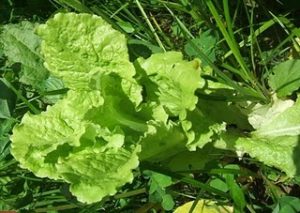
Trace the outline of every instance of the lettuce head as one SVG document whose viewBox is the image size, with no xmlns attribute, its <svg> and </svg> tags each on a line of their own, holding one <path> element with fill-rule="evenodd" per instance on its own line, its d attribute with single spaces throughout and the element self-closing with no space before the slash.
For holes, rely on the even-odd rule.
<svg viewBox="0 0 300 213">
<path fill-rule="evenodd" d="M 130 63 L 127 48 L 127 43 L 124 35 L 115 30 L 100 17 L 88 14 L 59 13 L 38 27 L 36 31 L 41 40 L 41 53 L 44 59 L 44 65 L 51 75 L 62 80 L 65 86 L 69 89 L 66 95 L 52 106 L 48 106 L 47 110 L 37 115 L 27 113 L 19 124 L 14 127 L 12 138 L 12 154 L 20 163 L 21 167 L 28 169 L 38 176 L 67 181 L 70 185 L 70 190 L 81 202 L 90 203 L 100 201 L 103 197 L 115 194 L 118 188 L 134 179 L 133 170 L 139 166 L 139 159 L 150 159 L 164 156 L 161 150 L 169 151 L 174 147 L 185 147 L 186 136 L 180 125 L 179 120 L 170 122 L 170 117 L 185 117 L 187 112 L 195 108 L 197 98 L 194 94 L 201 84 L 199 67 L 197 61 L 189 62 L 183 60 L 181 53 L 173 52 L 157 54 L 148 59 L 139 59 L 139 64 Z M 174 136 L 173 131 L 179 137 L 172 143 Z M 156 145 L 159 145 L 157 149 L 149 150 Z"/>
</svg>

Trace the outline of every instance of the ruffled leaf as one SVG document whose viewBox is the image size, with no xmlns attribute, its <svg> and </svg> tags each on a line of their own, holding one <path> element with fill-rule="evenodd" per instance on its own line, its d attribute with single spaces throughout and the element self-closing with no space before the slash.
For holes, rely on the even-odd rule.
<svg viewBox="0 0 300 213">
<path fill-rule="evenodd" d="M 131 145 L 127 142 L 123 132 L 119 127 L 112 130 L 91 122 L 84 117 L 94 108 L 102 106 L 104 102 L 98 91 L 85 92 L 69 91 L 67 97 L 50 107 L 39 115 L 33 115 L 27 114 L 22 118 L 22 123 L 14 128 L 12 139 L 12 153 L 16 159 L 20 162 L 22 167 L 26 168 L 34 172 L 38 176 L 64 180 L 70 183 L 71 187 L 70 190 L 77 196 L 80 201 L 90 203 L 101 200 L 105 196 L 114 194 L 117 188 L 133 180 L 132 170 L 138 166 L 138 153 L 140 149 L 138 145 Z"/>
<path fill-rule="evenodd" d="M 267 114 L 266 113 L 268 120 L 264 119 L 265 122 L 261 122 L 259 126 L 255 132 L 253 132 L 253 135 L 265 137 L 274 137 L 287 135 L 291 135 L 295 136 L 300 134 L 300 99 L 298 98 L 296 102 L 292 106 L 292 101 L 287 101 L 281 102 L 280 106 L 275 105 L 269 110 Z M 279 112 L 272 113 L 272 110 L 276 110 Z"/>
<path fill-rule="evenodd" d="M 203 148 L 206 144 L 213 141 L 213 136 L 225 130 L 226 126 L 226 124 L 222 122 L 217 122 L 212 119 L 208 114 L 204 114 L 201 110 L 197 109 L 196 109 L 192 112 L 188 112 L 186 120 L 181 121 L 182 125 L 183 128 L 187 136 L 188 140 L 186 145 L 189 150 L 191 151 L 195 151 L 197 147 L 199 148 Z"/>
<path fill-rule="evenodd" d="M 186 137 L 180 126 L 175 124 L 171 122 L 167 124 L 159 122 L 150 121 L 148 124 L 149 128 L 144 137 L 141 139 L 142 151 L 140 155 L 140 159 L 150 161 L 156 162 L 164 160 L 181 152 L 185 150 L 186 141 Z"/>
<path fill-rule="evenodd" d="M 165 53 L 161 53 L 153 54 L 149 59 L 138 59 L 140 73 L 142 76 L 144 71 L 148 78 L 144 82 L 140 82 L 146 87 L 146 94 L 149 99 L 163 105 L 170 116 L 180 116 L 184 118 L 187 110 L 194 110 L 198 99 L 194 94 L 197 88 L 200 88 L 201 84 L 199 61 L 195 60 L 190 62 L 183 60 L 182 54 L 179 52 L 167 52 Z"/>
<path fill-rule="evenodd" d="M 43 39 L 42 46 L 42 51 L 45 58 L 45 66 L 55 75 L 62 78 L 67 87 L 73 89 L 90 89 L 90 83 L 93 76 L 100 72 L 115 72 L 125 79 L 130 79 L 135 73 L 134 67 L 129 61 L 129 56 L 128 56 L 125 36 L 111 27 L 111 26 L 98 16 L 88 14 L 62 13 L 58 13 L 53 18 L 48 20 L 45 25 L 40 25 L 37 31 L 38 35 Z"/>
<path fill-rule="evenodd" d="M 251 157 L 255 158 L 266 165 L 275 167 L 283 171 L 290 177 L 295 176 L 297 172 L 297 168 L 299 168 L 299 159 L 294 158 L 297 155 L 296 148 L 298 144 L 298 136 L 282 136 L 284 137 L 268 138 L 246 138 L 240 137 L 236 144 L 236 149 L 239 151 L 248 153 Z"/>
<path fill-rule="evenodd" d="M 237 151 L 239 153 L 248 153 L 252 157 L 265 164 L 269 166 L 275 167 L 283 171 L 290 177 L 292 177 L 299 174 L 299 169 L 300 167 L 298 154 L 299 150 L 298 143 L 298 136 L 292 136 L 270 137 L 242 137 L 239 135 L 228 132 L 221 135 L 219 140 L 214 143 L 217 148 L 233 150 Z"/>
</svg>

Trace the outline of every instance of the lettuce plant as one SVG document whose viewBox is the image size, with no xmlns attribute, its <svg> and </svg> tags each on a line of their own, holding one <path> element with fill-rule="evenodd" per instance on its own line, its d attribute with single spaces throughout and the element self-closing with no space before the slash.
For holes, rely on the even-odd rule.
<svg viewBox="0 0 300 213">
<path fill-rule="evenodd" d="M 42 25 L 37 28 L 37 33 L 42 40 L 41 51 L 45 61 L 44 65 L 49 71 L 51 75 L 61 79 L 69 90 L 65 96 L 53 106 L 49 106 L 46 111 L 38 115 L 26 114 L 23 118 L 21 123 L 14 128 L 12 139 L 12 153 L 22 166 L 34 172 L 37 176 L 63 180 L 70 183 L 70 190 L 80 201 L 90 203 L 101 200 L 104 196 L 113 195 L 119 187 L 133 180 L 132 170 L 137 168 L 140 159 L 158 159 L 178 152 L 185 147 L 186 136 L 180 124 L 179 118 L 185 119 L 187 112 L 194 109 L 197 101 L 195 90 L 201 86 L 199 63 L 197 60 L 189 62 L 182 59 L 181 53 L 175 52 L 156 54 L 147 59 L 138 59 L 135 65 L 129 61 L 125 36 L 113 29 L 99 17 L 87 14 L 59 13 Z M 172 122 L 169 117 L 179 117 Z"/>
<path fill-rule="evenodd" d="M 14 127 L 11 139 L 13 156 L 20 162 L 20 166 L 29 170 L 39 177 L 47 177 L 58 180 L 62 180 L 70 184 L 70 190 L 80 202 L 91 203 L 99 201 L 104 197 L 115 194 L 120 187 L 133 180 L 135 171 L 141 161 L 162 162 L 175 156 L 180 156 L 184 152 L 197 150 L 209 143 L 214 144 L 215 148 L 226 149 L 246 153 L 270 166 L 278 167 L 292 177 L 297 173 L 293 155 L 299 133 L 299 101 L 278 101 L 271 105 L 257 106 L 250 115 L 243 113 L 231 103 L 216 103 L 211 100 L 199 99 L 195 94 L 196 90 L 201 90 L 208 96 L 215 92 L 222 92 L 226 94 L 235 94 L 233 89 L 223 84 L 206 80 L 201 77 L 200 61 L 196 59 L 192 61 L 184 60 L 182 54 L 174 51 L 154 54 L 147 59 L 139 58 L 133 62 L 129 60 L 126 37 L 97 16 L 88 14 L 58 13 L 44 24 L 38 26 L 36 32 L 41 40 L 41 52 L 44 62 L 44 66 L 49 72 L 50 77 L 60 79 L 69 91 L 52 106 L 48 106 L 46 111 L 36 115 L 28 113 L 23 117 L 21 123 Z M 252 132 L 245 134 L 240 131 L 227 131 L 228 124 L 234 124 L 242 129 L 247 128 Z M 285 144 L 280 143 L 285 139 Z"/>
</svg>

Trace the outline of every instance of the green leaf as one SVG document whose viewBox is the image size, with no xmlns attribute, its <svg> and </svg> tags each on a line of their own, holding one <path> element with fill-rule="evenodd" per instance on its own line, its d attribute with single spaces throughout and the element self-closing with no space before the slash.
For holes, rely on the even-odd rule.
<svg viewBox="0 0 300 213">
<path fill-rule="evenodd" d="M 6 156 L 10 154 L 9 144 L 10 140 L 9 138 L 9 134 L 12 128 L 15 123 L 15 120 L 11 119 L 0 119 L 0 166 L 3 161 L 2 161 Z"/>
<path fill-rule="evenodd" d="M 118 188 L 133 180 L 132 170 L 138 166 L 139 161 L 138 157 L 148 160 L 162 160 L 185 150 L 186 136 L 177 118 L 185 119 L 187 112 L 194 110 L 197 100 L 195 93 L 196 89 L 201 87 L 201 80 L 198 61 L 183 61 L 181 53 L 173 52 L 156 54 L 145 60 L 139 58 L 140 66 L 136 75 L 135 68 L 130 62 L 128 56 L 125 36 L 113 29 L 98 16 L 87 14 L 59 13 L 42 25 L 36 30 L 43 40 L 41 49 L 45 60 L 45 65 L 54 77 L 54 84 L 59 84 L 61 79 L 64 85 L 68 88 L 68 92 L 52 106 L 48 106 L 46 111 L 36 115 L 27 113 L 22 120 L 13 130 L 11 151 L 14 157 L 20 162 L 20 167 L 30 169 L 36 176 L 62 180 L 70 183 L 70 190 L 80 201 L 88 203 L 100 201 L 103 197 L 114 194 Z M 169 209 L 171 202 L 169 196 L 165 196 L 164 187 L 159 186 L 161 202 Z M 143 86 L 145 95 L 141 95 Z M 142 146 L 144 152 L 140 154 Z M 51 77 L 49 81 L 51 87 Z"/>
<path fill-rule="evenodd" d="M 34 30 L 37 26 L 37 24 L 32 23 L 25 21 L 18 24 L 12 24 L 4 25 L 2 34 L 1 35 L 1 43 L 3 43 L 4 49 L 4 53 L 8 58 L 9 64 L 20 63 L 21 65 L 20 83 L 21 82 L 32 86 L 36 89 L 43 91 L 43 81 L 48 77 L 48 72 L 43 65 L 43 59 L 40 53 L 40 45 L 41 41 L 39 37 L 34 34 Z"/>
<path fill-rule="evenodd" d="M 149 42 L 141 40 L 135 39 L 129 39 L 127 43 L 128 45 L 129 53 L 130 57 L 130 61 L 134 61 L 138 58 L 140 57 L 147 58 L 151 56 L 151 54 L 155 53 L 164 52 L 160 47 L 154 45 Z"/>
<path fill-rule="evenodd" d="M 10 111 L 7 100 L 0 99 L 0 118 L 9 118 L 11 116 Z"/>
<path fill-rule="evenodd" d="M 269 166 L 275 167 L 283 171 L 290 177 L 292 177 L 299 173 L 300 166 L 297 152 L 299 152 L 298 143 L 298 136 L 291 136 L 269 137 L 242 137 L 239 135 L 232 133 L 225 133 L 220 136 L 220 138 L 215 144 L 216 147 L 226 149 L 234 150 L 240 153 L 248 153 L 251 157 L 256 159 L 261 162 Z"/>
<path fill-rule="evenodd" d="M 228 190 L 228 185 L 222 180 L 218 178 L 216 178 L 212 180 L 209 182 L 209 185 L 224 192 L 227 192 Z"/>
<path fill-rule="evenodd" d="M 277 99 L 279 100 L 274 100 L 274 102 L 266 105 L 256 104 L 249 115 L 248 119 L 251 125 L 256 129 L 258 129 L 264 126 L 265 126 L 275 118 L 286 110 L 294 105 L 294 101 L 290 100 L 283 100 Z"/>
<path fill-rule="evenodd" d="M 208 100 L 201 98 L 197 106 L 203 113 L 205 116 L 219 123 L 225 122 L 225 123 L 230 125 L 231 124 L 236 125 L 238 128 L 247 130 L 252 129 L 250 124 L 249 124 L 247 115 L 241 109 L 238 105 L 224 101 L 220 101 Z"/>
<path fill-rule="evenodd" d="M 244 193 L 243 191 L 236 181 L 233 174 L 225 174 L 225 179 L 231 196 L 234 202 L 235 212 L 244 212 L 244 208 L 246 207 L 246 203 Z M 227 165 L 226 168 L 235 168 L 234 165 Z"/>
<path fill-rule="evenodd" d="M 211 30 L 209 30 L 202 33 L 197 37 L 193 39 L 192 39 L 185 45 L 184 49 L 187 55 L 191 57 L 198 57 L 202 62 L 203 60 L 203 66 L 207 65 L 206 60 L 202 58 L 200 54 L 196 51 L 194 46 L 196 45 L 213 63 L 216 59 L 216 50 L 217 38 L 213 35 Z"/>
<path fill-rule="evenodd" d="M 143 134 L 147 130 L 147 126 L 146 121 L 153 117 L 143 113 L 138 113 L 133 102 L 129 99 L 130 93 L 123 90 L 121 85 L 123 81 L 120 77 L 112 73 L 110 74 L 99 75 L 95 86 L 102 95 L 104 101 L 104 105 L 91 110 L 87 116 L 86 114 L 86 119 L 90 120 L 95 123 L 105 126 L 110 129 L 114 129 L 116 126 L 120 126 L 125 132 L 129 131 L 131 136 L 135 132 L 139 134 Z"/>
<path fill-rule="evenodd" d="M 45 103 L 52 104 L 56 103 L 59 100 L 63 98 L 63 94 L 56 94 L 50 95 L 48 94 L 54 91 L 57 91 L 62 90 L 65 88 L 63 83 L 62 80 L 59 79 L 55 77 L 51 76 L 49 76 L 44 82 L 44 92 L 43 100 Z"/>
<path fill-rule="evenodd" d="M 124 184 L 133 180 L 132 169 L 135 169 L 139 163 L 137 154 L 141 150 L 138 145 L 136 148 L 132 147 L 124 148 L 126 147 L 107 147 L 104 151 L 102 146 L 98 148 L 94 147 L 85 148 L 81 151 L 72 153 L 63 161 L 62 161 L 57 165 L 57 169 L 62 176 L 66 181 L 71 183 L 70 191 L 75 195 L 79 201 L 90 203 L 99 201 L 106 196 L 115 194 L 118 188 L 124 185 Z"/>
<path fill-rule="evenodd" d="M 49 69 L 50 73 L 57 77 L 62 79 L 65 86 L 71 89 L 78 90 L 95 90 L 101 84 L 99 80 L 101 75 L 109 73 L 117 73 L 122 79 L 121 87 L 128 95 L 130 100 L 134 102 L 136 106 L 142 101 L 141 88 L 133 78 L 135 74 L 134 66 L 130 63 L 127 51 L 127 46 L 125 36 L 119 32 L 115 30 L 101 18 L 97 16 L 88 14 L 62 13 L 58 13 L 53 18 L 48 20 L 45 24 L 38 27 L 37 32 L 43 40 L 42 45 L 42 50 L 45 60 L 45 66 Z"/>
<path fill-rule="evenodd" d="M 34 172 L 37 176 L 65 180 L 71 184 L 70 190 L 80 201 L 90 203 L 101 200 L 105 196 L 115 194 L 117 188 L 128 182 L 132 181 L 133 177 L 131 170 L 138 166 L 138 159 L 137 155 L 140 150 L 139 146 L 132 146 L 124 142 L 125 138 L 121 130 L 116 128 L 114 132 L 83 119 L 90 109 L 101 106 L 104 103 L 98 91 L 88 92 L 77 92 L 69 91 L 67 97 L 60 101 L 55 105 L 48 108 L 47 112 L 43 112 L 39 115 L 33 115 L 27 114 L 22 118 L 22 123 L 14 128 L 12 139 L 12 153 L 16 159 L 20 162 L 22 167 L 29 169 Z"/>
<path fill-rule="evenodd" d="M 162 206 L 165 210 L 169 211 L 173 209 L 175 205 L 175 203 L 172 196 L 170 194 L 166 194 L 162 196 Z"/>
<path fill-rule="evenodd" d="M 206 114 L 202 113 L 198 108 L 193 111 L 188 113 L 186 119 L 186 120 L 181 121 L 182 125 L 183 128 L 188 138 L 188 142 L 186 144 L 187 148 L 191 151 L 195 151 L 197 147 L 199 148 L 203 148 L 206 144 L 213 141 L 213 136 L 220 133 L 225 130 L 226 126 L 226 124 L 221 122 L 219 123 L 210 118 L 208 114 Z"/>
<path fill-rule="evenodd" d="M 252 157 L 257 159 L 267 165 L 275 167 L 283 171 L 290 177 L 295 176 L 298 172 L 299 165 L 298 161 L 295 157 L 297 154 L 298 136 L 280 136 L 282 137 L 270 138 L 240 138 L 237 142 L 236 149 L 240 151 L 248 153 Z"/>
<path fill-rule="evenodd" d="M 213 163 L 218 161 L 220 156 L 223 156 L 224 152 L 223 150 L 219 149 L 217 149 L 210 144 L 208 144 L 202 148 L 192 152 L 188 150 L 185 150 L 161 162 L 162 165 L 170 170 L 175 172 L 182 171 L 191 172 L 195 171 L 204 170 L 208 164 L 212 165 Z"/>
<path fill-rule="evenodd" d="M 151 202 L 156 202 L 161 203 L 163 208 L 168 211 L 173 209 L 175 203 L 171 195 L 166 192 L 167 187 L 172 185 L 173 183 L 171 177 L 158 173 L 151 171 L 147 170 L 143 173 L 150 177 L 149 186 L 150 184 L 149 191 L 149 198 Z"/>
<path fill-rule="evenodd" d="M 116 22 L 118 23 L 117 24 L 124 30 L 124 32 L 128 33 L 132 33 L 136 30 L 135 29 L 130 22 L 122 21 L 124 20 L 120 20 Z"/>
<path fill-rule="evenodd" d="M 3 119 L 10 118 L 11 116 L 11 114 L 15 106 L 16 99 L 16 95 L 0 80 L 0 92 L 1 90 L 0 97 L 0 120 L 1 118 Z"/>
<path fill-rule="evenodd" d="M 293 59 L 295 60 L 290 60 L 283 62 L 276 66 L 272 69 L 272 73 L 269 77 L 269 84 L 272 89 L 277 93 L 278 97 L 284 97 L 291 94 L 293 92 L 297 90 L 300 86 L 300 71 L 299 73 L 300 65 L 300 60 Z"/>
<path fill-rule="evenodd" d="M 47 111 L 43 112 L 39 115 L 32 115 L 28 113 L 23 116 L 21 124 L 14 126 L 12 138 L 12 153 L 16 159 L 20 162 L 22 166 L 29 169 L 39 176 L 44 177 L 48 176 L 57 179 L 59 176 L 53 163 L 45 163 L 48 154 L 53 151 L 61 147 L 61 149 L 76 146 L 80 146 L 80 138 L 84 135 L 87 130 L 94 134 L 96 126 L 89 122 L 85 122 L 82 120 L 88 110 L 99 105 L 103 104 L 103 99 L 95 92 L 85 92 L 77 93 L 70 91 L 65 99 L 59 101 L 56 105 L 48 107 Z M 57 156 L 56 162 L 58 160 L 59 154 Z"/>
<path fill-rule="evenodd" d="M 290 101 L 278 102 L 280 103 L 276 104 L 268 110 L 267 114 L 261 118 L 257 119 L 261 121 L 256 121 L 257 124 L 255 126 L 259 128 L 252 134 L 260 137 L 274 137 L 286 135 L 291 135 L 295 136 L 300 134 L 300 116 L 299 112 L 300 108 L 300 99 L 298 98 L 296 102 L 291 106 L 292 102 Z M 260 112 L 260 114 L 262 113 L 264 112 Z"/>
<path fill-rule="evenodd" d="M 152 161 L 156 162 L 164 160 L 181 152 L 186 150 L 185 146 L 186 138 L 180 126 L 179 126 L 174 123 L 170 122 L 169 124 L 165 124 L 160 122 L 149 121 L 149 128 L 145 136 L 141 139 L 142 151 L 140 155 L 140 159 L 144 161 Z"/>
<path fill-rule="evenodd" d="M 45 65 L 50 71 L 54 75 L 61 78 L 66 86 L 71 89 L 92 89 L 95 75 L 105 72 L 116 72 L 123 78 L 130 80 L 135 73 L 134 67 L 129 61 L 125 36 L 121 33 L 115 30 L 101 18 L 97 16 L 88 14 L 62 13 L 58 13 L 53 18 L 48 20 L 45 25 L 40 25 L 37 30 L 38 35 L 43 39 L 42 46 L 42 51 L 45 58 Z"/>
<path fill-rule="evenodd" d="M 283 196 L 285 197 L 281 197 L 278 202 L 278 206 L 279 208 L 277 212 L 280 213 L 296 213 L 300 211 L 300 199 L 296 197 L 288 196 Z M 275 213 L 275 211 L 272 212 Z"/>
<path fill-rule="evenodd" d="M 190 62 L 183 60 L 181 52 L 167 52 L 165 53 L 161 53 L 153 54 L 149 59 L 138 59 L 139 67 L 137 67 L 138 73 L 148 80 L 139 82 L 145 87 L 147 97 L 152 101 L 154 101 L 162 105 L 170 116 L 181 116 L 183 119 L 186 115 L 186 111 L 195 109 L 197 98 L 194 94 L 197 88 L 201 87 L 202 80 L 200 76 L 199 61 L 195 60 Z"/>
<path fill-rule="evenodd" d="M 172 185 L 173 181 L 172 181 L 171 177 L 170 177 L 166 175 L 151 171 L 145 171 L 145 175 L 146 174 L 151 177 L 150 184 L 150 188 L 149 193 L 153 193 L 159 189 L 160 188 L 165 188 L 171 185 Z"/>
</svg>

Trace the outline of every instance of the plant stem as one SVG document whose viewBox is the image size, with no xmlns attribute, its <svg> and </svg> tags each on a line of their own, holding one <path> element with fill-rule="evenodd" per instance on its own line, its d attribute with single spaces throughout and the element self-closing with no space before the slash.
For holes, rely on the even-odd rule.
<svg viewBox="0 0 300 213">
<path fill-rule="evenodd" d="M 18 98 L 24 102 L 28 107 L 31 111 L 31 112 L 35 114 L 39 114 L 40 112 L 40 110 L 38 109 L 25 98 L 11 83 L 4 78 L 0 78 L 0 82 L 1 81 L 16 94 Z"/>
<path fill-rule="evenodd" d="M 166 51 L 165 47 L 164 46 L 156 32 L 148 17 L 139 1 L 140 0 L 135 0 L 136 3 L 139 9 L 146 21 L 146 22 L 154 36 L 159 46 L 165 51 Z"/>
<path fill-rule="evenodd" d="M 119 199 L 135 196 L 141 194 L 143 194 L 147 192 L 146 188 L 142 188 L 134 190 L 127 192 L 123 192 L 125 193 L 118 194 L 114 196 L 114 199 Z"/>
</svg>

